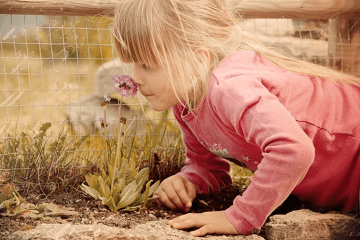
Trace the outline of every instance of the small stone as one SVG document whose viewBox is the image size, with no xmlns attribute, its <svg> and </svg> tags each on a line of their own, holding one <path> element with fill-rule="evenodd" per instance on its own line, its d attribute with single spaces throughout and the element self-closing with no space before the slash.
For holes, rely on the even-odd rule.
<svg viewBox="0 0 360 240">
<path fill-rule="evenodd" d="M 152 219 L 156 219 L 158 218 L 154 215 L 150 213 L 148 216 L 150 216 L 148 217 Z"/>
</svg>

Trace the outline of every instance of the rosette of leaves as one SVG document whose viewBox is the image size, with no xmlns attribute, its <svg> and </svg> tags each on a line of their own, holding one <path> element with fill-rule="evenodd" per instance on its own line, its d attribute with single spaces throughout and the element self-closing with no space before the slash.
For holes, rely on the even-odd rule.
<svg viewBox="0 0 360 240">
<path fill-rule="evenodd" d="M 143 204 L 147 204 L 149 200 L 151 201 L 150 197 L 160 184 L 160 180 L 151 185 L 152 180 L 148 181 L 149 175 L 149 168 L 144 168 L 139 171 L 136 167 L 136 162 L 132 159 L 128 160 L 123 160 L 120 169 L 118 169 L 110 164 L 108 165 L 109 175 L 103 174 L 101 175 L 97 173 L 85 175 L 85 178 L 88 185 L 82 184 L 80 188 L 95 199 L 100 199 L 104 205 L 107 205 L 111 211 L 116 211 L 120 210 L 125 211 L 130 211 L 138 209 Z"/>
</svg>

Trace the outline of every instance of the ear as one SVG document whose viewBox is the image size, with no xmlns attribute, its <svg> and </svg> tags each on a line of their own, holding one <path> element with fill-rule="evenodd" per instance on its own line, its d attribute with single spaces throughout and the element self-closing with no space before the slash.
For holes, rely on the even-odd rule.
<svg viewBox="0 0 360 240">
<path fill-rule="evenodd" d="M 211 58 L 209 50 L 205 48 L 200 48 L 195 51 L 200 55 L 200 56 L 206 60 L 207 64 L 211 65 L 210 64 L 211 62 Z"/>
</svg>

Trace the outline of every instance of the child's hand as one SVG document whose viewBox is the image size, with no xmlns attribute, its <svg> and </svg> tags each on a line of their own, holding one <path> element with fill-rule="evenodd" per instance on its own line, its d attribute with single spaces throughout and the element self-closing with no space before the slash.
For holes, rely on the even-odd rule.
<svg viewBox="0 0 360 240">
<path fill-rule="evenodd" d="M 158 201 L 164 205 L 171 209 L 180 209 L 186 212 L 190 210 L 192 203 L 196 196 L 196 189 L 194 185 L 184 177 L 173 175 L 163 181 L 153 195 L 159 197 Z"/>
<path fill-rule="evenodd" d="M 184 229 L 191 228 L 195 227 L 200 229 L 198 229 L 190 232 L 191 235 L 197 237 L 204 236 L 208 234 L 220 234 L 235 235 L 240 233 L 236 229 L 227 219 L 224 211 L 214 211 L 216 212 L 192 213 L 186 214 L 169 221 L 168 220 L 168 225 L 169 225 L 177 229 Z"/>
</svg>

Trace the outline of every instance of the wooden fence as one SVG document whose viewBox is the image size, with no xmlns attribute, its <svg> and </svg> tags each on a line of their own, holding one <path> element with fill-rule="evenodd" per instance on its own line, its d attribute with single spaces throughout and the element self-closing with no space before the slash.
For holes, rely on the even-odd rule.
<svg viewBox="0 0 360 240">
<path fill-rule="evenodd" d="M 232 0 L 235 7 L 240 17 L 249 18 L 280 18 L 303 19 L 329 19 L 329 45 L 328 50 L 329 66 L 334 68 L 360 76 L 360 0 L 258 0 Z M 111 16 L 114 8 L 119 0 L 14 0 L 0 0 L 0 14 L 19 14 L 52 15 L 85 16 L 87 15 Z"/>
</svg>

